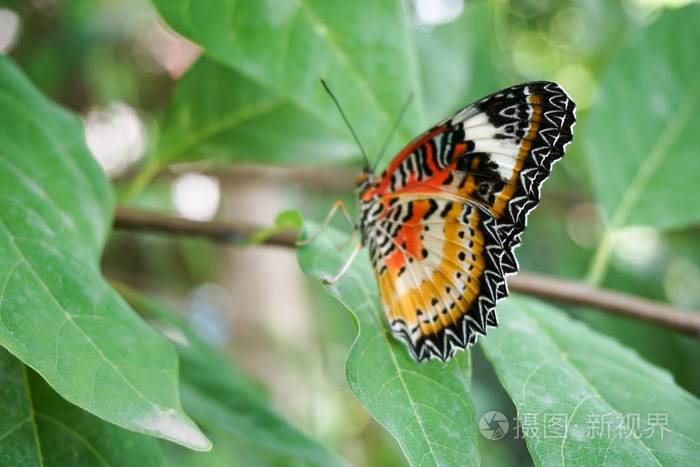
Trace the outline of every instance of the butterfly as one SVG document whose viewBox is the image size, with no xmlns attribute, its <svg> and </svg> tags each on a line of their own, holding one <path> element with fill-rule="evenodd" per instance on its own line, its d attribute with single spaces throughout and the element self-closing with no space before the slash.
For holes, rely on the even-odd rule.
<svg viewBox="0 0 700 467">
<path fill-rule="evenodd" d="M 342 203 L 337 203 L 326 218 L 325 226 L 339 210 L 361 234 L 361 239 L 337 275 L 324 281 L 332 284 L 344 275 L 363 246 L 367 246 L 379 289 L 383 307 L 392 335 L 405 342 L 414 360 L 438 359 L 446 362 L 459 351 L 476 342 L 478 335 L 485 335 L 489 326 L 497 326 L 496 302 L 509 294 L 505 276 L 517 272 L 519 266 L 513 251 L 520 245 L 528 215 L 539 203 L 542 183 L 550 175 L 553 164 L 563 157 L 566 145 L 571 142 L 575 120 L 575 104 L 558 83 L 541 81 L 519 84 L 489 95 L 458 111 L 416 138 L 399 152 L 380 175 L 374 175 L 365 157 L 365 168 L 357 180 L 359 195 L 359 224 L 354 222 Z M 323 82 L 365 155 L 358 139 L 334 96 Z"/>
</svg>

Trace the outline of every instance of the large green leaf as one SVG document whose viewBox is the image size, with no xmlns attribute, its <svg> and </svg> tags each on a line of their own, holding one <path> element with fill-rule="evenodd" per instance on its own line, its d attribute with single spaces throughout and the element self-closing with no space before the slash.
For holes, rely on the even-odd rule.
<svg viewBox="0 0 700 467">
<path fill-rule="evenodd" d="M 0 346 L 0 465 L 7 467 L 52 466 L 156 466 L 165 464 L 159 443 L 155 439 L 121 429 L 98 418 L 68 403 L 53 391 L 40 376 L 24 365 Z"/>
<path fill-rule="evenodd" d="M 607 262 L 615 230 L 630 224 L 640 224 L 669 228 L 685 227 L 700 222 L 700 192 L 697 188 L 697 174 L 700 170 L 700 160 L 697 156 L 697 135 L 694 129 L 700 128 L 700 55 L 696 49 L 700 39 L 700 5 L 695 4 L 681 9 L 665 11 L 650 27 L 638 32 L 605 72 L 600 85 L 600 97 L 590 112 L 585 130 L 585 147 L 590 164 L 595 194 L 610 218 L 607 231 L 596 258 L 593 274 L 595 280 L 599 280 Z"/>
<path fill-rule="evenodd" d="M 260 161 L 288 164 L 338 162 L 356 155 L 357 150 L 347 131 L 341 131 L 296 106 L 276 92 L 264 87 L 229 68 L 203 57 L 186 74 L 178 83 L 164 124 L 158 150 L 155 156 L 157 164 L 165 164 L 180 160 L 192 160 L 211 159 L 224 162 L 241 161 Z"/>
<path fill-rule="evenodd" d="M 181 409 L 177 384 L 177 357 L 172 345 L 139 319 L 101 277 L 98 260 L 111 221 L 112 199 L 106 179 L 84 145 L 80 120 L 45 99 L 6 57 L 0 57 L 0 231 L 0 344 L 43 376 L 56 391 L 71 402 L 104 419 L 126 428 L 162 437 L 199 449 L 208 449 L 209 442 Z"/>
<path fill-rule="evenodd" d="M 409 355 L 407 349 L 390 334 L 381 310 L 374 276 L 366 253 L 362 252 L 345 277 L 327 289 L 351 311 L 357 320 L 358 334 L 347 360 L 347 378 L 352 390 L 374 418 L 395 436 L 411 465 L 467 466 L 480 464 L 477 442 L 475 409 L 470 394 L 471 365 L 468 353 L 464 352 L 446 364 L 435 361 L 416 363 Z M 303 269 L 316 279 L 335 275 L 349 252 L 339 250 L 336 245 L 343 243 L 344 235 L 329 229 L 311 245 L 300 250 L 299 259 Z"/>
<path fill-rule="evenodd" d="M 512 297 L 500 304 L 499 327 L 491 332 L 481 343 L 499 378 L 515 403 L 529 449 L 537 465 L 696 465 L 700 455 L 700 402 L 678 386 L 667 372 L 650 365 L 630 350 L 574 321 L 552 307 L 531 299 Z M 659 423 L 652 429 L 654 421 Z"/>
<path fill-rule="evenodd" d="M 183 403 L 188 412 L 206 429 L 219 433 L 218 440 L 227 446 L 215 446 L 211 454 L 193 454 L 193 459 L 217 457 L 217 451 L 230 451 L 230 445 L 234 444 L 240 450 L 246 450 L 284 459 L 288 464 L 291 460 L 314 466 L 334 466 L 346 464 L 341 459 L 294 428 L 273 412 L 262 395 L 260 389 L 232 367 L 229 362 L 200 339 L 183 319 L 158 304 L 126 288 L 119 288 L 129 301 L 152 325 L 171 338 L 176 345 L 181 364 L 181 383 Z"/>
<path fill-rule="evenodd" d="M 512 83 L 505 82 L 498 69 L 504 57 L 496 52 L 497 37 L 495 31 L 497 4 L 485 2 L 465 2 L 464 9 L 460 16 L 453 21 L 430 29 L 413 31 L 418 48 L 418 59 L 421 66 L 422 80 L 429 123 L 436 123 L 463 106 Z"/>
<path fill-rule="evenodd" d="M 166 116 L 154 163 L 160 165 L 179 160 L 262 161 L 269 163 L 310 164 L 340 162 L 359 155 L 347 129 L 339 126 L 339 116 L 334 113 L 323 119 L 315 116 L 282 93 L 231 68 L 204 57 L 178 82 Z M 437 121 L 466 103 L 494 90 L 499 85 L 494 79 L 492 45 L 493 12 L 487 3 L 469 6 L 455 22 L 427 31 L 407 29 L 417 43 L 414 59 L 418 59 L 431 122 Z M 377 120 L 372 114 L 364 114 L 362 120 Z M 357 53 L 374 54 L 374 50 L 368 49 Z M 435 70 L 439 70 L 440 79 L 435 79 Z"/>
<path fill-rule="evenodd" d="M 325 78 L 338 97 L 370 154 L 375 154 L 388 133 L 403 102 L 412 90 L 416 98 L 401 126 L 397 140 L 405 142 L 425 128 L 422 91 L 414 41 L 407 24 L 403 6 L 399 0 L 385 1 L 361 0 L 350 2 L 331 2 L 324 0 L 282 0 L 235 2 L 220 0 L 193 2 L 186 0 L 153 0 L 163 17 L 174 29 L 203 46 L 207 55 L 232 69 L 266 93 L 265 99 L 280 97 L 285 100 L 277 103 L 303 110 L 341 131 L 345 129 L 332 103 L 319 84 L 319 78 Z"/>
</svg>

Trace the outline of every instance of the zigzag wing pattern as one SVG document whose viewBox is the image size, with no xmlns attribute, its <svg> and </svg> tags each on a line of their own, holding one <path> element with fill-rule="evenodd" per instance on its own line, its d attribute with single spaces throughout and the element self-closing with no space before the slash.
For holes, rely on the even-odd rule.
<svg viewBox="0 0 700 467">
<path fill-rule="evenodd" d="M 476 341 L 477 335 L 486 333 L 487 327 L 497 325 L 495 310 L 497 300 L 507 295 L 501 264 L 505 253 L 500 240 L 496 222 L 489 214 L 474 206 L 442 199 L 418 199 L 403 201 L 396 202 L 371 228 L 368 245 L 372 262 L 376 272 L 384 309 L 393 334 L 407 344 L 414 358 L 419 361 L 430 358 L 446 360 Z"/>
<path fill-rule="evenodd" d="M 492 135 L 493 141 L 488 145 L 480 139 L 475 140 L 475 151 L 479 151 L 480 146 L 496 147 L 505 153 L 517 146 L 517 152 L 512 174 L 508 180 L 511 184 L 494 197 L 494 201 L 490 206 L 492 214 L 497 218 L 501 237 L 510 254 L 506 255 L 503 267 L 505 273 L 517 272 L 517 262 L 512 252 L 521 242 L 521 236 L 526 226 L 528 214 L 539 204 L 541 184 L 549 177 L 553 164 L 563 157 L 566 145 L 571 142 L 573 127 L 575 123 L 575 104 L 558 84 L 546 82 L 538 82 L 518 86 L 502 91 L 479 102 L 474 106 L 487 115 L 489 123 L 499 130 Z M 469 124 L 464 124 L 465 132 L 468 138 L 470 133 Z M 512 127 L 520 128 L 524 133 L 508 131 Z M 516 109 L 525 109 L 524 114 Z"/>
<path fill-rule="evenodd" d="M 419 137 L 406 147 L 391 163 L 375 187 L 378 194 L 392 195 L 400 193 L 444 196 L 483 207 L 496 219 L 503 244 L 507 251 L 503 266 L 506 273 L 517 272 L 517 264 L 513 251 L 520 243 L 528 214 L 539 204 L 541 183 L 550 175 L 553 164 L 563 156 L 565 147 L 572 139 L 572 131 L 575 120 L 575 105 L 558 84 L 549 82 L 532 82 L 511 87 L 488 96 L 456 113 Z"/>
<path fill-rule="evenodd" d="M 496 326 L 495 306 L 498 299 L 508 296 L 504 275 L 518 270 L 514 250 L 520 243 L 528 215 L 539 203 L 541 185 L 550 174 L 553 164 L 563 156 L 575 123 L 575 105 L 559 85 L 549 82 L 531 82 L 510 87 L 486 97 L 463 109 L 421 135 L 403 149 L 379 177 L 368 177 L 360 192 L 360 229 L 375 267 L 386 314 L 394 334 L 406 341 L 417 361 L 429 358 L 449 359 L 458 349 L 464 349 L 491 325 Z"/>
</svg>

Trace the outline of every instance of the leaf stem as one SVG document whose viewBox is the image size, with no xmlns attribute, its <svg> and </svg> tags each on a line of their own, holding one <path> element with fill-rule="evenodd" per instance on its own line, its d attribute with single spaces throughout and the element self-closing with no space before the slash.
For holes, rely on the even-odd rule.
<svg viewBox="0 0 700 467">
<path fill-rule="evenodd" d="M 233 246 L 247 246 L 252 241 L 260 241 L 264 244 L 295 248 L 297 239 L 297 229 L 288 229 L 271 232 L 266 227 L 220 221 L 200 222 L 166 214 L 132 208 L 120 207 L 116 211 L 114 224 L 116 229 L 131 231 L 146 231 L 163 233 L 172 235 L 193 236 L 203 237 L 216 242 L 223 243 Z"/>
<path fill-rule="evenodd" d="M 610 259 L 614 243 L 614 230 L 608 227 L 604 232 L 602 237 L 595 250 L 588 274 L 585 281 L 592 286 L 597 286 L 601 284 L 606 274 Z"/>
<path fill-rule="evenodd" d="M 130 184 L 121 202 L 125 202 L 133 199 L 139 195 L 158 173 L 162 168 L 160 161 L 154 158 L 147 161 L 147 162 L 134 178 Z"/>
<path fill-rule="evenodd" d="M 587 279 L 590 284 L 597 285 L 601 283 L 606 273 L 614 242 L 614 236 L 616 231 L 625 225 L 652 177 L 667 156 L 676 140 L 695 113 L 700 99 L 700 74 L 692 83 L 688 91 L 682 100 L 677 110 L 668 121 L 666 125 L 658 136 L 647 157 L 642 160 L 634 177 L 621 198 L 613 213 L 594 255 Z"/>
</svg>

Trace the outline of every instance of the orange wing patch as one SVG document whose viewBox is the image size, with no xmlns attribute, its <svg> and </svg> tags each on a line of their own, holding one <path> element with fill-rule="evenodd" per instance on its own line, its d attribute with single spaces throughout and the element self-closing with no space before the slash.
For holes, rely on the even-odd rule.
<svg viewBox="0 0 700 467">
<path fill-rule="evenodd" d="M 379 256 L 374 260 L 383 306 L 393 333 L 407 342 L 417 360 L 433 357 L 445 360 L 451 357 L 456 350 L 465 348 L 476 339 L 476 333 L 485 334 L 487 325 L 496 325 L 494 309 L 497 298 L 506 295 L 505 283 L 498 262 L 503 250 L 492 218 L 474 206 L 446 200 L 417 199 L 395 205 L 376 224 L 376 246 L 370 245 L 370 251 Z"/>
</svg>

